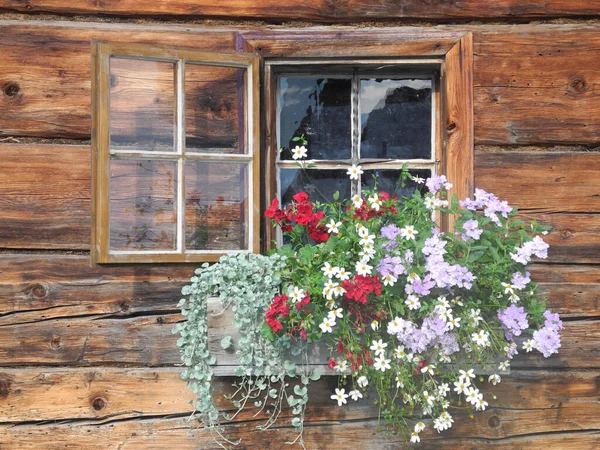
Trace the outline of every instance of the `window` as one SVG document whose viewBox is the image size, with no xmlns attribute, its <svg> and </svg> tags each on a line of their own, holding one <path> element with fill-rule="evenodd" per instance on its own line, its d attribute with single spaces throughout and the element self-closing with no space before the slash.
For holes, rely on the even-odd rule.
<svg viewBox="0 0 600 450">
<path fill-rule="evenodd" d="M 405 162 L 413 174 L 425 178 L 435 171 L 441 156 L 441 147 L 436 139 L 437 133 L 439 93 L 438 88 L 439 70 L 430 64 L 395 64 L 393 60 L 385 64 L 374 65 L 367 61 L 349 66 L 340 61 L 336 64 L 295 67 L 288 64 L 274 67 L 276 90 L 276 105 L 266 105 L 276 111 L 277 146 L 292 149 L 297 143 L 291 140 L 297 136 L 304 136 L 308 144 L 307 163 L 312 167 L 305 172 L 298 168 L 289 151 L 280 152 L 277 158 L 277 192 L 283 204 L 289 203 L 296 192 L 306 191 L 315 199 L 324 196 L 331 200 L 331 195 L 337 190 L 343 198 L 360 193 L 362 188 L 373 188 L 376 181 L 378 188 L 394 195 L 404 195 L 416 187 L 414 182 L 403 189 L 398 185 L 400 170 Z M 350 181 L 346 170 L 353 165 L 360 165 L 365 172 L 357 180 Z"/>
<path fill-rule="evenodd" d="M 93 193 L 94 243 L 93 257 L 96 262 L 167 262 L 212 261 L 229 251 L 259 251 L 259 218 L 256 212 L 259 208 L 258 105 L 258 59 L 255 55 L 239 54 L 224 55 L 196 52 L 154 49 L 150 47 L 97 43 L 95 49 Z"/>
<path fill-rule="evenodd" d="M 269 246 L 276 234 L 264 222 L 259 235 L 263 210 L 273 197 L 281 195 L 283 202 L 295 192 L 306 189 L 306 180 L 287 154 L 279 155 L 279 146 L 289 146 L 292 137 L 303 133 L 309 142 L 309 157 L 316 166 L 309 172 L 317 185 L 321 183 L 330 195 L 337 190 L 348 196 L 373 183 L 372 173 L 377 175 L 379 189 L 394 192 L 399 169 L 406 161 L 413 172 L 424 177 L 435 171 L 446 174 L 454 183 L 453 191 L 461 198 L 471 194 L 473 178 L 472 77 L 472 42 L 471 33 L 361 30 L 357 31 L 246 32 L 238 36 L 238 52 L 220 54 L 122 44 L 94 43 L 93 52 L 92 108 L 93 112 L 92 148 L 93 232 L 92 261 L 97 263 L 214 261 L 227 251 L 256 252 Z M 352 183 L 345 174 L 350 164 L 360 164 L 366 172 L 361 180 Z"/>
</svg>

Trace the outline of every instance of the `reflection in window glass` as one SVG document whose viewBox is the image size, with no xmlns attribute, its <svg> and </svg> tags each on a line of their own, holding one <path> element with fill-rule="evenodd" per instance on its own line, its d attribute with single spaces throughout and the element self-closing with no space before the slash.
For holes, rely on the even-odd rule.
<svg viewBox="0 0 600 450">
<path fill-rule="evenodd" d="M 298 143 L 292 142 L 292 138 L 304 135 L 308 143 L 308 159 L 349 159 L 351 155 L 351 82 L 350 78 L 342 79 L 299 77 L 280 77 L 279 82 L 279 142 L 282 147 L 294 148 Z M 292 160 L 290 153 L 284 151 L 281 155 L 282 160 Z"/>
<path fill-rule="evenodd" d="M 431 137 L 432 119 L 432 82 L 428 79 L 423 80 L 413 79 L 364 79 L 360 81 L 361 158 L 410 159 L 418 158 L 427 159 L 431 158 L 432 141 Z"/>
<path fill-rule="evenodd" d="M 168 62 L 149 61 L 111 57 L 110 62 L 110 135 L 111 149 L 155 151 L 174 151 L 175 101 L 175 64 Z"/>
<path fill-rule="evenodd" d="M 340 199 L 350 198 L 351 192 L 351 184 L 345 170 L 307 170 L 308 176 L 300 169 L 287 168 L 280 170 L 281 200 L 283 205 L 289 204 L 292 200 L 293 195 L 299 192 L 305 192 L 309 195 L 309 199 L 314 202 L 333 201 L 333 194 L 339 190 Z"/>
<path fill-rule="evenodd" d="M 185 166 L 185 241 L 187 250 L 241 250 L 248 248 L 247 218 L 248 196 L 247 173 L 248 165 L 244 163 L 206 162 L 198 161 L 186 161 Z"/>
<path fill-rule="evenodd" d="M 110 165 L 110 190 L 109 205 L 111 222 L 110 227 L 110 250 L 140 251 L 149 250 L 177 250 L 176 227 L 177 217 L 176 208 L 177 178 L 176 162 L 159 160 L 111 160 Z"/>
<path fill-rule="evenodd" d="M 244 69 L 204 65 L 187 64 L 185 67 L 185 143 L 187 151 L 197 152 L 244 153 L 244 126 L 239 124 L 244 112 L 243 102 L 244 86 Z"/>
<path fill-rule="evenodd" d="M 406 186 L 402 187 L 400 178 L 401 170 L 378 169 L 372 170 L 365 170 L 362 176 L 362 189 L 372 189 L 376 186 L 377 191 L 385 191 L 391 196 L 404 197 L 410 197 L 415 190 L 419 189 L 423 192 L 427 191 L 425 184 L 419 184 L 411 180 L 404 181 Z M 420 177 L 426 179 L 431 176 L 431 171 L 426 169 L 422 170 L 412 169 L 410 171 L 411 175 Z"/>
</svg>

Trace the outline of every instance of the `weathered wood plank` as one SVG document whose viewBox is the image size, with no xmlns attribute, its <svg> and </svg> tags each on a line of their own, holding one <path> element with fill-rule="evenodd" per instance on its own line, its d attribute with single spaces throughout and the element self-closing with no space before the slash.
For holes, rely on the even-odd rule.
<svg viewBox="0 0 600 450">
<path fill-rule="evenodd" d="M 475 35 L 475 133 L 478 143 L 520 144 L 533 142 L 560 143 L 572 142 L 595 143 L 600 135 L 600 111 L 597 87 L 600 80 L 596 62 L 600 56 L 600 34 L 598 28 L 573 25 L 553 29 L 543 26 L 532 26 L 479 28 Z"/>
<path fill-rule="evenodd" d="M 37 429 L 44 428 L 46 421 L 60 421 L 67 425 L 70 420 L 89 420 L 94 422 L 69 425 L 69 429 L 76 430 L 78 426 L 95 426 L 99 431 L 105 423 L 130 418 L 142 419 L 159 416 L 190 414 L 193 395 L 179 377 L 180 369 L 163 368 L 155 369 L 46 369 L 33 368 L 29 369 L 5 369 L 0 371 L 0 385 L 2 392 L 0 399 L 0 422 L 18 425 L 12 428 L 4 427 L 4 436 L 24 437 L 19 430 L 28 428 L 18 422 L 40 422 Z M 600 428 L 600 405 L 597 400 L 597 386 L 598 372 L 515 371 L 497 386 L 487 388 L 487 382 L 477 382 L 486 392 L 490 406 L 486 412 L 476 414 L 473 420 L 465 413 L 454 409 L 455 424 L 451 431 L 443 435 L 427 432 L 425 439 L 454 438 L 505 439 L 509 437 L 529 434 L 533 427 L 537 433 L 591 430 Z M 368 400 L 361 400 L 350 407 L 338 408 L 328 397 L 337 385 L 333 377 L 311 384 L 309 405 L 306 415 L 308 428 L 327 427 L 333 425 L 344 427 L 352 423 L 368 422 L 377 418 L 377 407 Z M 249 422 L 263 419 L 263 415 L 254 418 L 255 408 L 249 407 L 236 418 L 236 422 L 244 425 L 248 433 L 245 439 L 262 439 L 262 435 L 251 430 L 256 423 Z M 220 408 L 230 408 L 229 402 L 221 394 L 231 391 L 231 379 L 225 378 L 215 380 L 215 398 Z M 192 432 L 193 423 L 181 422 L 181 430 Z M 289 412 L 284 410 L 281 424 L 286 425 Z M 498 397 L 495 401 L 491 397 L 492 393 Z M 280 435 L 272 438 L 283 439 Z"/>
<path fill-rule="evenodd" d="M 56 450 L 64 449 L 116 450 L 122 448 L 161 450 L 165 448 L 188 449 L 219 449 L 207 433 L 184 419 L 151 419 L 147 420 L 133 420 L 102 424 L 93 423 L 2 426 L 0 441 L 7 448 Z M 600 433 L 596 430 L 578 430 L 574 432 L 556 432 L 536 434 L 532 431 L 545 422 L 542 416 L 535 420 L 525 420 L 523 424 L 527 426 L 529 434 L 493 439 L 468 436 L 472 433 L 465 432 L 463 437 L 448 437 L 447 433 L 431 435 L 427 432 L 423 433 L 422 448 L 435 449 L 484 449 L 507 450 L 522 449 L 545 450 L 549 448 L 558 448 L 562 450 L 596 450 L 600 442 Z M 341 450 L 352 448 L 395 450 L 405 445 L 400 438 L 377 430 L 378 424 L 376 419 L 349 422 L 338 422 L 311 423 L 305 428 L 304 437 L 308 449 Z M 257 431 L 249 423 L 226 427 L 229 436 L 243 439 L 243 448 L 280 449 L 284 442 L 295 437 L 291 428 L 272 429 L 265 432 Z"/>
<path fill-rule="evenodd" d="M 549 25 L 495 26 L 480 26 L 420 28 L 384 28 L 344 29 L 340 31 L 340 39 L 355 40 L 370 35 L 412 31 L 427 34 L 472 31 L 474 35 L 474 77 L 475 143 L 595 143 L 600 133 L 600 114 L 595 87 L 600 81 L 594 63 L 600 56 L 600 35 L 598 26 Z M 234 49 L 233 33 L 224 29 L 149 25 L 119 25 L 43 22 L 24 23 L 3 21 L 0 42 L 0 106 L 4 112 L 0 120 L 0 135 L 55 137 L 86 139 L 90 136 L 89 110 L 90 106 L 89 41 L 93 39 L 145 42 L 170 46 L 186 46 L 215 50 Z M 314 28 L 301 31 L 298 40 L 298 55 L 323 47 L 323 51 L 344 51 L 343 47 L 326 42 L 317 45 L 319 33 L 323 33 L 324 28 Z M 368 51 L 380 53 L 385 50 L 375 45 Z"/>
<path fill-rule="evenodd" d="M 17 0 L 4 0 L 0 6 L 0 10 L 34 13 L 93 15 L 181 17 L 192 18 L 210 18 L 231 17 L 251 19 L 263 19 L 279 21 L 290 20 L 305 20 L 329 22 L 343 22 L 363 20 L 419 19 L 450 20 L 485 18 L 502 18 L 513 19 L 582 16 L 595 16 L 599 14 L 600 4 L 595 0 L 583 2 L 571 0 L 551 0 L 540 3 L 524 3 L 517 0 L 503 0 L 490 4 L 480 0 L 469 0 L 458 3 L 439 0 L 424 2 L 417 0 L 408 0 L 400 3 L 393 0 L 351 0 L 342 4 L 323 0 L 299 0 L 292 6 L 284 4 L 276 4 L 268 0 L 204 0 L 200 2 L 192 0 L 169 0 L 158 3 L 147 0 L 106 0 L 101 3 L 91 0 L 80 1 L 74 4 L 64 0 L 34 0 L 27 3 Z"/>
<path fill-rule="evenodd" d="M 204 28 L 174 25 L 153 27 L 130 25 L 87 24 L 46 22 L 22 24 L 3 20 L 0 24 L 0 87 L 3 91 L 0 97 L 0 108 L 4 111 L 0 120 L 0 135 L 16 135 L 70 137 L 88 139 L 90 135 L 90 40 L 105 40 L 115 42 L 145 43 L 163 46 L 230 51 L 234 51 L 234 34 L 230 31 L 211 31 Z"/>
<path fill-rule="evenodd" d="M 0 154 L 3 162 L 0 168 L 0 215 L 0 247 L 89 249 L 91 240 L 90 165 L 90 150 L 88 146 L 30 145 L 11 146 L 6 144 L 0 144 Z"/>
<path fill-rule="evenodd" d="M 477 152 L 475 156 L 475 185 L 493 193 L 510 204 L 517 204 L 523 212 L 546 213 L 567 212 L 574 213 L 600 213 L 600 182 L 597 175 L 600 167 L 600 152 Z"/>
<path fill-rule="evenodd" d="M 96 317 L 54 319 L 31 323 L 0 326 L 0 367 L 9 367 L 15 365 L 56 365 L 79 366 L 124 364 L 150 366 L 180 364 L 179 353 L 175 343 L 177 337 L 170 332 L 174 324 L 183 318 L 178 314 L 162 314 L 156 315 L 117 319 L 107 319 Z M 546 359 L 536 352 L 520 356 L 511 365 L 516 368 L 533 367 L 558 368 L 600 368 L 600 328 L 595 320 L 566 321 L 562 336 L 562 346 L 559 354 Z M 220 365 L 236 366 L 236 356 L 219 348 L 224 329 L 213 329 L 209 334 L 209 348 L 218 356 Z"/>
<path fill-rule="evenodd" d="M 596 175 L 596 168 L 600 166 L 600 153 L 590 152 L 476 152 L 475 165 L 476 186 L 489 190 L 513 204 L 519 204 L 525 214 L 555 228 L 546 238 L 551 245 L 549 261 L 560 262 L 596 263 L 600 261 L 600 236 L 596 231 L 600 226 L 600 182 Z M 4 181 L 0 186 L 0 248 L 90 249 L 90 172 L 89 165 L 90 151 L 88 146 L 27 144 L 0 144 L 3 163 L 0 167 L 0 176 Z"/>
<path fill-rule="evenodd" d="M 179 300 L 181 287 L 187 283 L 196 266 L 97 266 L 90 269 L 87 256 L 45 255 L 15 255 L 5 254 L 0 257 L 0 296 L 3 300 L 0 310 L 0 326 L 54 319 L 91 315 L 99 317 L 124 317 L 144 313 L 166 313 L 174 311 Z M 548 306 L 566 317 L 593 317 L 597 315 L 600 295 L 600 269 L 596 266 L 538 265 L 532 267 L 532 277 L 549 296 Z"/>
<path fill-rule="evenodd" d="M 172 312 L 177 310 L 181 287 L 188 283 L 196 265 L 186 265 L 100 266 L 90 267 L 88 256 L 72 255 L 18 255 L 2 254 L 0 258 L 0 296 L 3 300 L 0 309 L 0 325 L 34 322 L 51 319 L 91 315 L 109 317 L 123 317 L 143 313 Z"/>
<path fill-rule="evenodd" d="M 124 418 L 174 414 L 191 413 L 193 409 L 190 403 L 195 396 L 180 377 L 181 369 L 164 368 L 156 369 L 121 369 L 102 368 L 89 370 L 37 369 L 10 369 L 0 370 L 0 384 L 2 391 L 0 402 L 0 422 L 42 421 L 46 420 L 71 419 Z"/>
</svg>

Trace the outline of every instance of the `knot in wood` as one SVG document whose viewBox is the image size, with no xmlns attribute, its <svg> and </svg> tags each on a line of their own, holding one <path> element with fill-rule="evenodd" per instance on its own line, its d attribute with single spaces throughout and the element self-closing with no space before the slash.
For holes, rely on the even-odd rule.
<svg viewBox="0 0 600 450">
<path fill-rule="evenodd" d="M 50 344 L 51 349 L 56 350 L 58 350 L 62 346 L 60 337 L 56 336 L 54 336 L 51 341 Z"/>
<path fill-rule="evenodd" d="M 130 305 L 126 302 L 121 302 L 119 306 L 121 311 L 124 312 L 125 312 L 129 311 L 130 307 Z"/>
<path fill-rule="evenodd" d="M 97 397 L 92 400 L 92 406 L 95 411 L 100 411 L 106 407 L 107 402 L 104 398 L 100 397 Z"/>
<path fill-rule="evenodd" d="M 497 416 L 493 416 L 489 418 L 488 422 L 488 426 L 491 428 L 495 428 L 499 426 L 500 424 L 500 420 Z"/>
<path fill-rule="evenodd" d="M 9 97 L 14 97 L 18 95 L 21 90 L 20 85 L 17 83 L 12 82 L 7 84 L 6 84 L 3 90 L 4 94 Z"/>
<path fill-rule="evenodd" d="M 579 94 L 586 92 L 588 87 L 586 81 L 581 77 L 575 76 L 577 77 L 573 77 L 569 83 L 569 90 L 574 93 Z"/>
<path fill-rule="evenodd" d="M 570 230 L 565 230 L 561 232 L 561 238 L 564 239 L 568 239 L 572 237 L 573 235 L 572 231 Z"/>
<path fill-rule="evenodd" d="M 457 128 L 457 124 L 454 122 L 450 122 L 449 124 L 448 122 L 446 129 L 449 134 L 453 133 L 456 129 Z"/>
<path fill-rule="evenodd" d="M 0 398 L 7 398 L 10 392 L 11 382 L 9 379 L 0 379 Z"/>
<path fill-rule="evenodd" d="M 35 284 L 31 289 L 31 292 L 35 297 L 40 298 L 44 297 L 47 295 L 48 291 L 46 287 L 42 284 L 38 283 L 39 284 Z"/>
</svg>

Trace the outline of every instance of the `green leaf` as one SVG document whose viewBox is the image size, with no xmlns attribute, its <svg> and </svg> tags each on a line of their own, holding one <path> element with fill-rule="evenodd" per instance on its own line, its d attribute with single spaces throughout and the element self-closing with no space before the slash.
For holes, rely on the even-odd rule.
<svg viewBox="0 0 600 450">
<path fill-rule="evenodd" d="M 470 253 L 468 258 L 468 262 L 471 263 L 478 260 L 484 255 L 484 251 L 474 251 Z"/>
<path fill-rule="evenodd" d="M 265 322 L 263 322 L 260 332 L 261 332 L 261 336 L 268 341 L 273 342 L 275 341 L 276 337 L 276 335 L 269 325 Z"/>
<path fill-rule="evenodd" d="M 321 378 L 321 374 L 319 370 L 320 369 L 314 369 L 311 373 L 309 377 L 311 381 L 317 381 Z"/>
<path fill-rule="evenodd" d="M 459 202 L 457 194 L 453 194 L 451 201 L 451 209 L 454 211 L 458 210 L 459 206 Z"/>
<path fill-rule="evenodd" d="M 335 193 L 334 191 L 333 198 L 336 201 L 338 201 L 340 193 L 339 195 L 339 191 L 336 191 Z"/>
<path fill-rule="evenodd" d="M 292 426 L 296 427 L 300 427 L 301 425 L 301 419 L 298 417 L 294 417 L 291 422 Z"/>
<path fill-rule="evenodd" d="M 271 389 L 268 394 L 269 396 L 269 397 L 273 398 L 277 398 L 278 394 L 278 393 L 276 389 Z"/>
<path fill-rule="evenodd" d="M 289 405 L 293 407 L 294 406 L 298 404 L 298 399 L 293 396 L 289 396 L 288 398 L 287 396 L 287 401 Z"/>
<path fill-rule="evenodd" d="M 232 343 L 232 339 L 231 336 L 227 336 L 223 337 L 220 343 L 220 344 L 223 349 L 227 349 L 231 347 Z"/>
<path fill-rule="evenodd" d="M 294 393 L 299 396 L 302 397 L 303 397 L 306 395 L 307 391 L 307 387 L 300 387 L 300 385 L 296 385 L 294 388 Z"/>
</svg>

